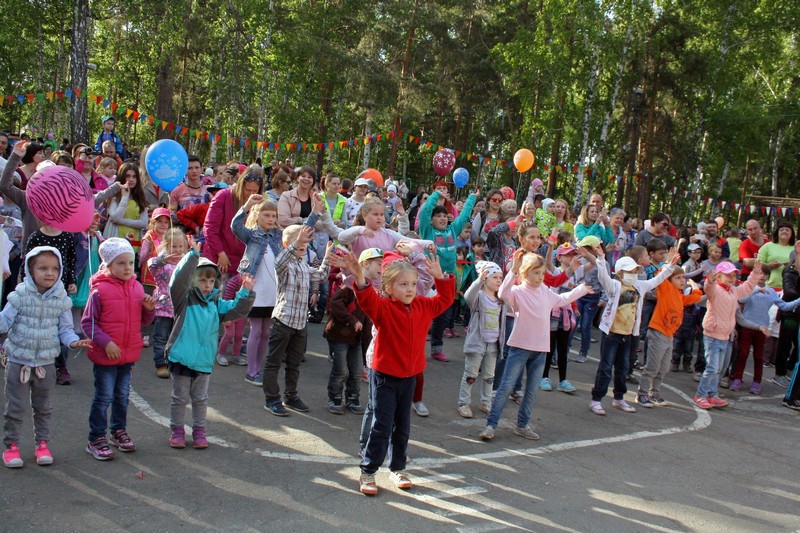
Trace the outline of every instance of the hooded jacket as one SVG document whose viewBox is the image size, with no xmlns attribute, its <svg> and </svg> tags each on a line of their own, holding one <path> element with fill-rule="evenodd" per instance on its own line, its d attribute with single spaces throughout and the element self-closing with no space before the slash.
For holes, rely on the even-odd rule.
<svg viewBox="0 0 800 533">
<path fill-rule="evenodd" d="M 9 361 L 31 367 L 53 364 L 60 351 L 60 344 L 69 345 L 80 340 L 74 331 L 71 313 L 72 302 L 66 292 L 61 277 L 62 266 L 60 253 L 55 247 L 34 247 L 26 256 L 24 264 L 25 278 L 8 297 L 8 303 L 0 314 L 0 333 L 9 333 L 4 344 Z M 59 275 L 55 284 L 43 293 L 39 292 L 29 268 L 32 259 L 45 252 L 55 253 L 59 263 Z"/>
<path fill-rule="evenodd" d="M 192 250 L 181 259 L 174 272 L 170 284 L 170 292 L 175 314 L 173 328 L 166 345 L 165 351 L 170 362 L 177 363 L 201 373 L 211 373 L 217 351 L 217 333 L 221 322 L 230 321 L 245 317 L 252 307 L 255 297 L 255 293 L 245 288 L 239 290 L 234 300 L 224 300 L 220 296 L 221 273 L 215 264 L 206 258 L 200 258 L 196 251 Z M 216 273 L 216 286 L 208 295 L 204 295 L 201 290 L 192 284 L 196 268 L 208 266 L 213 267 Z"/>
</svg>

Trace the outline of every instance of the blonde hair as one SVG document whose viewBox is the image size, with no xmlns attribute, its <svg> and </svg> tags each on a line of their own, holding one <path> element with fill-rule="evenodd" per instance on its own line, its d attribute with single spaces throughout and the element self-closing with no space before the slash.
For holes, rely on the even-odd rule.
<svg viewBox="0 0 800 533">
<path fill-rule="evenodd" d="M 177 228 L 172 228 L 167 230 L 167 231 L 162 238 L 157 249 L 158 253 L 162 253 L 165 252 L 169 254 L 176 240 L 182 239 L 188 245 L 185 234 L 181 230 Z"/>
<path fill-rule="evenodd" d="M 381 208 L 382 210 L 385 209 L 383 201 L 377 196 L 367 196 L 365 200 L 354 219 L 353 225 L 357 226 L 361 226 L 365 225 L 365 216 L 373 207 L 377 206 Z"/>
<path fill-rule="evenodd" d="M 245 227 L 249 229 L 256 229 L 258 226 L 257 220 L 262 211 L 273 211 L 277 213 L 277 205 L 269 200 L 265 200 L 251 207 L 245 222 Z"/>
<path fill-rule="evenodd" d="M 114 159 L 109 157 L 106 157 L 101 159 L 101 160 L 97 167 L 97 171 L 100 173 L 106 168 L 113 167 L 116 173 L 117 169 L 117 163 Z"/>
<path fill-rule="evenodd" d="M 528 272 L 532 270 L 536 270 L 545 267 L 545 263 L 543 258 L 537 254 L 533 253 L 526 253 L 523 257 L 521 266 L 519 270 L 519 274 L 523 279 L 527 278 Z"/>
<path fill-rule="evenodd" d="M 722 251 L 722 248 L 716 243 L 714 242 L 712 242 L 707 245 L 707 250 L 709 251 L 713 248 Z"/>
<path fill-rule="evenodd" d="M 386 293 L 386 289 L 392 285 L 403 272 L 412 272 L 418 277 L 418 273 L 415 267 L 407 260 L 403 259 L 399 259 L 388 264 L 384 269 L 382 275 L 382 290 Z"/>
<path fill-rule="evenodd" d="M 282 233 L 282 242 L 285 247 L 296 240 L 302 230 L 303 226 L 297 224 L 293 224 L 285 228 Z"/>
<path fill-rule="evenodd" d="M 524 201 L 521 208 L 520 212 L 524 215 L 526 211 L 526 209 L 530 208 L 533 209 L 535 216 L 536 210 L 535 203 L 533 202 L 528 201 Z"/>
</svg>

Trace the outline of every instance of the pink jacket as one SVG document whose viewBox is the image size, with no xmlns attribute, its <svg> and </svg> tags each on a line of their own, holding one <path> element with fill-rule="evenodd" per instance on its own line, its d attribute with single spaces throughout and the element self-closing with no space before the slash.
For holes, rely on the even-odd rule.
<svg viewBox="0 0 800 533">
<path fill-rule="evenodd" d="M 754 290 L 758 281 L 751 274 L 746 282 L 739 286 L 729 287 L 716 283 L 706 283 L 705 292 L 707 299 L 707 311 L 703 321 L 703 334 L 712 338 L 725 341 L 729 340 L 736 323 L 736 312 L 739 307 L 738 300 L 742 298 Z"/>
<path fill-rule="evenodd" d="M 498 295 L 513 311 L 516 319 L 507 345 L 532 351 L 550 353 L 550 321 L 553 308 L 562 307 L 569 307 L 572 302 L 587 294 L 588 289 L 585 284 L 580 285 L 571 291 L 563 294 L 556 294 L 543 284 L 537 288 L 533 288 L 527 283 L 523 282 L 519 285 L 514 285 L 519 275 L 509 272 L 504 279 L 499 291 Z"/>
<path fill-rule="evenodd" d="M 237 211 L 234 204 L 233 188 L 228 188 L 220 191 L 214 196 L 208 210 L 203 228 L 205 239 L 205 244 L 201 255 L 217 264 L 219 252 L 225 252 L 230 262 L 228 272 L 235 273 L 245 252 L 245 245 L 234 234 L 231 228 L 231 223 Z"/>
</svg>

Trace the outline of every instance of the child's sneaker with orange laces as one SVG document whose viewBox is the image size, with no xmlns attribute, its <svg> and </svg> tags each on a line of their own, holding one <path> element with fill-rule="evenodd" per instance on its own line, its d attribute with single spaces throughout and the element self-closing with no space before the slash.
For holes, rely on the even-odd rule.
<svg viewBox="0 0 800 533">
<path fill-rule="evenodd" d="M 53 458 L 52 454 L 49 450 L 46 441 L 40 441 L 36 447 L 35 452 L 36 460 L 37 464 L 42 466 L 49 465 L 53 464 Z"/>
<path fill-rule="evenodd" d="M 5 467 L 12 468 L 19 468 L 23 467 L 24 463 L 21 457 L 17 444 L 13 443 L 8 446 L 8 447 L 3 453 L 3 462 Z"/>
</svg>

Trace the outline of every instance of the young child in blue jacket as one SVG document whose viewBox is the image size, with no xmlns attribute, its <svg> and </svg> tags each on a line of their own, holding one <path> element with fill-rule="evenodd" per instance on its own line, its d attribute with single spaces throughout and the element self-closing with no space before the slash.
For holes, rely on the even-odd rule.
<svg viewBox="0 0 800 533">
<path fill-rule="evenodd" d="M 253 276 L 246 273 L 241 274 L 242 286 L 234 300 L 223 300 L 220 296 L 221 273 L 217 265 L 205 258 L 200 258 L 200 244 L 196 243 L 192 236 L 187 236 L 191 249 L 177 265 L 170 284 L 170 294 L 174 309 L 174 324 L 165 351 L 168 356 L 168 365 L 173 381 L 171 405 L 171 434 L 169 443 L 172 448 L 185 448 L 184 416 L 187 403 L 191 400 L 193 421 L 192 430 L 192 446 L 201 449 L 209 447 L 205 430 L 209 382 L 217 351 L 217 333 L 221 322 L 234 320 L 245 317 L 251 308 L 255 297 Z"/>
</svg>

